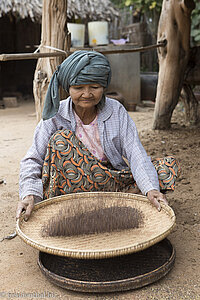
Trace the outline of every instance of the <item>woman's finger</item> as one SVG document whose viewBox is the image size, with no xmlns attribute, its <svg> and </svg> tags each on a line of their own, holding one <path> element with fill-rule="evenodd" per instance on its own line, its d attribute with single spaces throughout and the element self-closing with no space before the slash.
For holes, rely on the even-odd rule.
<svg viewBox="0 0 200 300">
<path fill-rule="evenodd" d="M 16 219 L 19 219 L 24 208 L 24 204 L 21 202 L 19 202 L 18 205 L 16 213 Z"/>
<path fill-rule="evenodd" d="M 150 203 L 151 202 L 153 206 L 155 206 L 158 210 L 159 212 L 161 210 L 161 206 L 159 202 L 160 201 L 157 201 L 156 197 L 152 196 L 150 197 L 149 198 Z"/>
<path fill-rule="evenodd" d="M 164 204 L 168 205 L 168 202 L 165 195 L 159 192 L 158 196 L 157 194 L 157 199 L 158 201 L 162 201 Z"/>
<path fill-rule="evenodd" d="M 35 204 L 32 203 L 28 204 L 28 205 L 25 212 L 24 216 L 24 220 L 27 221 L 29 218 L 34 207 L 34 205 Z"/>
<path fill-rule="evenodd" d="M 160 202 L 162 201 L 165 205 L 168 205 L 168 203 L 165 195 L 160 192 L 156 190 L 152 190 L 147 193 L 147 196 L 150 201 L 158 210 L 159 211 L 161 210 L 161 206 Z"/>
<path fill-rule="evenodd" d="M 157 209 L 159 212 L 161 210 L 161 206 L 159 202 L 156 198 L 153 198 L 152 203 Z"/>
<path fill-rule="evenodd" d="M 159 199 L 160 202 L 161 200 L 164 204 L 168 205 L 168 202 L 166 198 L 163 199 L 164 198 Z"/>
</svg>

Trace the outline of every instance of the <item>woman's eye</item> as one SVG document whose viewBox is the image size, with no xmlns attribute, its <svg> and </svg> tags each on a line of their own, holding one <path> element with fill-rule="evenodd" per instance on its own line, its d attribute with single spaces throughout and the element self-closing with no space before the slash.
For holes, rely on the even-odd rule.
<svg viewBox="0 0 200 300">
<path fill-rule="evenodd" d="M 93 86 L 90 88 L 94 89 L 98 89 L 100 87 L 97 86 Z"/>
</svg>

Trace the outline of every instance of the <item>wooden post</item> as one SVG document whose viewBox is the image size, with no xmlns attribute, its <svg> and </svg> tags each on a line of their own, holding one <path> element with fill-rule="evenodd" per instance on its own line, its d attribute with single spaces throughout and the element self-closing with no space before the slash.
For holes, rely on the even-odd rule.
<svg viewBox="0 0 200 300">
<path fill-rule="evenodd" d="M 50 46 L 59 49 L 63 50 L 67 50 L 67 12 L 67 0 L 61 0 L 63 1 L 55 0 L 43 0 L 42 22 L 41 43 L 40 52 L 55 52 L 55 50 L 49 50 L 43 46 Z M 37 121 L 39 122 L 42 116 L 42 113 L 45 97 L 49 83 L 53 73 L 58 65 L 62 62 L 65 57 L 65 53 L 62 57 L 55 57 L 39 58 L 37 64 L 34 76 L 33 86 L 33 90 L 35 101 L 35 105 Z"/>
<path fill-rule="evenodd" d="M 184 78 L 184 73 L 188 62 L 189 54 L 190 38 L 191 16 L 191 12 L 195 6 L 193 0 L 184 0 L 180 1 L 176 0 L 163 0 L 162 9 L 158 29 L 158 44 L 160 40 L 166 40 L 167 43 L 165 47 L 159 48 L 158 47 L 159 73 L 156 100 L 154 118 L 153 129 L 166 129 L 170 128 L 170 124 L 172 113 L 178 101 Z"/>
</svg>

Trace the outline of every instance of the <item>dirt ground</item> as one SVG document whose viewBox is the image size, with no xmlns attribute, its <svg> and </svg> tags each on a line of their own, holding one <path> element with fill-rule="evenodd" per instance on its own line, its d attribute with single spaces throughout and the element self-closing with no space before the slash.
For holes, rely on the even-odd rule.
<svg viewBox="0 0 200 300">
<path fill-rule="evenodd" d="M 176 260 L 173 269 L 162 279 L 153 284 L 140 289 L 120 293 L 104 294 L 91 294 L 77 293 L 62 289 L 50 283 L 41 272 L 37 264 L 38 251 L 27 245 L 18 237 L 11 240 L 3 240 L 0 244 L 0 299 L 11 299 L 22 298 L 26 299 L 44 298 L 71 299 L 155 299 L 200 299 L 199 257 L 200 249 L 199 237 L 200 233 L 200 209 L 199 200 L 200 184 L 199 180 L 200 174 L 200 128 L 189 128 L 184 125 L 184 113 L 181 103 L 174 112 L 172 120 L 172 129 L 167 131 L 152 131 L 153 108 L 147 107 L 138 107 L 136 112 L 130 113 L 136 124 L 140 134 L 141 140 L 149 156 L 158 157 L 173 154 L 180 161 L 182 172 L 177 183 L 175 192 L 168 194 L 168 200 L 176 215 L 177 224 L 173 232 L 169 235 L 169 239 L 176 249 Z M 0 239 L 15 231 L 15 212 L 18 199 L 18 188 L 19 166 L 20 161 L 31 144 L 36 121 L 33 101 L 20 102 L 17 108 L 0 109 L 1 132 L 0 147 L 0 179 L 4 179 L 4 183 L 0 184 L 0 209 L 1 215 L 0 222 Z"/>
</svg>

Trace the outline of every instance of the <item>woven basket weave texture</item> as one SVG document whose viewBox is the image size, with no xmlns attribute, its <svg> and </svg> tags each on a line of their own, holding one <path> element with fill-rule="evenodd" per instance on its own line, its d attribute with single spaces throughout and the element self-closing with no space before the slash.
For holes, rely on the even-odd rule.
<svg viewBox="0 0 200 300">
<path fill-rule="evenodd" d="M 78 258 L 103 258 L 126 254 L 140 251 L 149 247 L 165 238 L 172 230 L 175 224 L 175 216 L 173 210 L 168 206 L 161 204 L 162 208 L 159 213 L 156 208 L 152 206 L 148 199 L 144 196 L 126 193 L 100 192 L 88 192 L 64 195 L 43 201 L 36 205 L 32 215 L 28 222 L 24 222 L 22 216 L 17 223 L 17 233 L 25 242 L 41 251 L 56 255 Z M 42 229 L 45 223 L 56 214 L 65 206 L 76 207 L 75 211 L 77 212 L 77 207 L 83 207 L 85 202 L 90 203 L 93 208 L 95 204 L 101 202 L 108 207 L 115 206 L 132 207 L 141 212 L 143 216 L 143 221 L 139 228 L 110 232 L 77 236 L 53 237 L 46 237 L 42 236 Z"/>
</svg>

